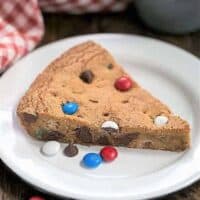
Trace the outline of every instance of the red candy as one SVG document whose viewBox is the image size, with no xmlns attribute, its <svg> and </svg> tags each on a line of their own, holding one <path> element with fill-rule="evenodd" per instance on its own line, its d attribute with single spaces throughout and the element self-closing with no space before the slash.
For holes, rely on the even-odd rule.
<svg viewBox="0 0 200 200">
<path fill-rule="evenodd" d="M 123 76 L 119 78 L 115 81 L 115 85 L 114 83 L 116 89 L 122 91 L 127 91 L 132 88 L 133 83 L 131 79 L 130 78 L 126 76 Z"/>
<path fill-rule="evenodd" d="M 115 160 L 118 154 L 117 150 L 113 147 L 109 146 L 106 146 L 108 147 L 104 147 L 101 151 L 100 154 L 104 161 L 109 162 Z"/>
<path fill-rule="evenodd" d="M 30 200 L 46 200 L 44 198 L 37 196 L 33 196 L 28 199 Z"/>
</svg>

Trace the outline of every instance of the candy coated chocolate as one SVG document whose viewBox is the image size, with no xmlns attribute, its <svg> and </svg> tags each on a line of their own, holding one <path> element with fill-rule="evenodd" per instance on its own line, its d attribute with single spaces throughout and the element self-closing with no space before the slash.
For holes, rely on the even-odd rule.
<svg viewBox="0 0 200 200">
<path fill-rule="evenodd" d="M 116 149 L 114 147 L 110 146 L 108 146 L 104 147 L 101 151 L 100 154 L 104 161 L 109 162 L 110 162 L 116 159 L 118 155 L 118 153 Z"/>
<path fill-rule="evenodd" d="M 83 163 L 85 167 L 90 168 L 95 168 L 99 166 L 102 162 L 102 159 L 100 155 L 96 153 L 90 153 L 86 154 L 83 158 Z"/>
<path fill-rule="evenodd" d="M 77 112 L 77 111 L 79 107 L 77 103 L 75 102 L 68 102 L 62 105 L 62 109 L 65 114 L 72 115 Z"/>
<path fill-rule="evenodd" d="M 127 76 L 123 76 L 119 78 L 115 81 L 115 88 L 120 91 L 127 91 L 131 89 L 133 84 L 132 80 L 128 77 Z"/>
</svg>

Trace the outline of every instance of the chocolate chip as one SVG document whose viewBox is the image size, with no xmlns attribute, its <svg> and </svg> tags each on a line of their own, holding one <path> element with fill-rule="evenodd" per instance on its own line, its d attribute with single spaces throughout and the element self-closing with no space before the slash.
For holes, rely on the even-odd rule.
<svg viewBox="0 0 200 200">
<path fill-rule="evenodd" d="M 83 127 L 77 128 L 76 131 L 77 134 L 79 139 L 83 142 L 85 143 L 89 143 L 92 142 L 92 136 L 88 127 L 84 126 Z"/>
<path fill-rule="evenodd" d="M 75 147 L 75 145 L 70 143 L 64 150 L 64 154 L 69 157 L 73 157 L 77 155 L 78 153 L 78 149 L 76 145 Z"/>
<path fill-rule="evenodd" d="M 61 133 L 57 131 L 49 131 L 51 132 L 47 132 L 46 134 L 43 134 L 43 138 L 42 139 L 50 141 L 51 140 L 62 140 L 64 138 L 64 134 Z"/>
<path fill-rule="evenodd" d="M 108 70 L 109 69 L 113 69 L 113 67 L 114 67 L 112 63 L 111 63 L 107 65 Z"/>
<path fill-rule="evenodd" d="M 51 92 L 52 96 L 57 97 L 58 95 L 58 93 L 54 91 Z"/>
<path fill-rule="evenodd" d="M 108 137 L 109 136 L 104 135 L 100 137 L 99 137 L 97 141 L 96 140 L 97 144 L 104 145 L 111 145 L 111 143 Z"/>
<path fill-rule="evenodd" d="M 23 117 L 25 121 L 29 123 L 33 123 L 36 122 L 37 118 L 38 118 L 37 115 L 35 115 L 28 113 L 23 113 Z"/>
<path fill-rule="evenodd" d="M 128 100 L 123 100 L 122 103 L 125 104 L 129 102 Z"/>
<path fill-rule="evenodd" d="M 137 138 L 139 134 L 140 133 L 130 133 L 132 134 L 127 134 L 123 136 L 121 136 L 115 139 L 115 143 L 118 145 L 123 145 L 124 146 L 128 145 L 131 141 L 137 139 Z"/>
<path fill-rule="evenodd" d="M 97 100 L 89 99 L 90 102 L 94 103 L 98 103 L 98 101 Z"/>
<path fill-rule="evenodd" d="M 143 148 L 153 148 L 153 142 L 151 141 L 145 141 L 143 144 Z"/>
<path fill-rule="evenodd" d="M 80 77 L 84 82 L 88 83 L 91 83 L 93 81 L 94 75 L 91 70 L 87 70 L 83 71 L 80 75 Z"/>
</svg>

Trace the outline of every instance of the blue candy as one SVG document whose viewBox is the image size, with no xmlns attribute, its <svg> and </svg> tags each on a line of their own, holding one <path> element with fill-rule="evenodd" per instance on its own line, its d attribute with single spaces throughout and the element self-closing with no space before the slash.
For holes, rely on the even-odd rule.
<svg viewBox="0 0 200 200">
<path fill-rule="evenodd" d="M 77 112 L 77 111 L 79 107 L 77 103 L 73 102 L 68 102 L 64 104 L 62 104 L 62 109 L 65 114 L 67 114 L 71 115 Z"/>
<path fill-rule="evenodd" d="M 85 167 L 90 168 L 95 168 L 99 166 L 102 162 L 102 159 L 100 155 L 96 153 L 89 153 L 84 156 L 82 161 L 85 166 Z"/>
</svg>

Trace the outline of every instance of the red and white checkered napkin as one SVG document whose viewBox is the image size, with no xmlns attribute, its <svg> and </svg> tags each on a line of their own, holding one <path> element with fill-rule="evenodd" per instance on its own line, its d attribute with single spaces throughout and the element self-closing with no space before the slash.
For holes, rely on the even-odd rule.
<svg viewBox="0 0 200 200">
<path fill-rule="evenodd" d="M 117 11 L 124 9 L 128 1 L 129 0 L 0 0 L 0 73 L 4 71 L 9 66 L 19 58 L 26 54 L 36 46 L 41 39 L 44 32 L 44 28 L 43 21 L 40 8 L 45 11 L 52 12 L 67 12 L 72 13 L 79 14 L 87 12 L 96 12 L 104 10 Z"/>
</svg>

